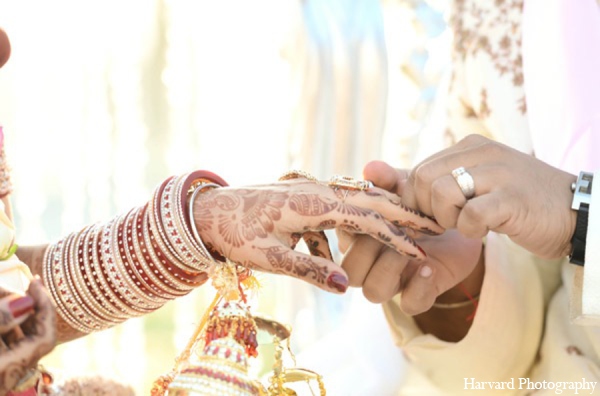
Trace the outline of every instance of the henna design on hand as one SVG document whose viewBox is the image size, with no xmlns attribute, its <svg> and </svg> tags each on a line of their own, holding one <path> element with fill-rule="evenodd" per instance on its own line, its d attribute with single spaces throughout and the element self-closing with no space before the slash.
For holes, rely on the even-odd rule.
<svg viewBox="0 0 600 396">
<path fill-rule="evenodd" d="M 321 250 L 322 249 L 321 245 L 321 241 L 326 241 L 327 239 L 325 233 L 322 231 L 317 234 L 322 237 L 319 239 L 315 238 L 315 236 L 311 234 L 307 234 L 304 239 L 309 251 L 311 255 L 328 259 L 331 257 Z M 325 248 L 329 250 L 329 246 L 326 245 Z"/>
<path fill-rule="evenodd" d="M 235 247 L 239 247 L 257 238 L 266 238 L 273 232 L 275 222 L 281 219 L 281 210 L 288 198 L 288 193 L 274 192 L 262 195 L 260 191 L 256 191 L 250 194 L 242 195 L 243 207 L 244 211 L 241 219 L 237 221 L 236 214 L 219 214 L 218 219 L 218 230 L 226 242 Z M 239 205 L 229 206 L 231 211 L 235 210 Z"/>
<path fill-rule="evenodd" d="M 6 326 L 12 322 L 12 315 L 8 312 L 4 311 L 0 311 L 0 327 L 5 326 Z"/>
<path fill-rule="evenodd" d="M 325 199 L 317 194 L 298 193 L 290 196 L 289 205 L 290 209 L 303 216 L 320 216 L 329 213 L 338 207 L 338 202 L 334 202 Z"/>
<path fill-rule="evenodd" d="M 294 255 L 292 251 L 282 246 L 274 246 L 267 248 L 260 248 L 264 253 L 266 258 L 273 268 L 281 270 L 285 273 L 303 278 L 310 277 L 318 283 L 324 284 L 328 274 L 327 267 L 319 265 L 313 261 L 311 257 L 302 255 L 303 256 Z"/>
<path fill-rule="evenodd" d="M 330 220 L 325 220 L 319 223 L 317 230 L 334 229 L 337 223 L 335 220 L 332 219 L 328 219 Z"/>
<path fill-rule="evenodd" d="M 363 233 L 363 231 L 361 227 L 356 223 L 352 220 L 350 220 L 344 219 L 343 223 L 339 225 L 338 224 L 338 228 L 348 232 L 356 234 L 359 233 Z"/>
<path fill-rule="evenodd" d="M 43 289 L 40 281 L 38 280 L 32 282 L 28 292 L 36 302 L 36 312 L 24 323 L 30 323 L 26 326 L 22 326 L 25 330 L 25 337 L 11 344 L 9 349 L 2 351 L 2 355 L 0 361 L 0 393 L 3 394 L 14 387 L 18 382 L 26 373 L 28 369 L 35 367 L 40 359 L 52 350 L 55 344 L 56 326 L 56 312 L 50 298 Z"/>
<path fill-rule="evenodd" d="M 375 213 L 372 210 L 345 203 L 342 203 L 337 209 L 338 212 L 344 215 L 355 216 L 361 216 L 366 217 Z M 379 214 L 374 217 L 379 218 Z"/>
<path fill-rule="evenodd" d="M 292 250 L 295 249 L 295 248 L 302 237 L 302 234 L 300 233 L 292 233 L 290 237 L 290 247 Z"/>
</svg>

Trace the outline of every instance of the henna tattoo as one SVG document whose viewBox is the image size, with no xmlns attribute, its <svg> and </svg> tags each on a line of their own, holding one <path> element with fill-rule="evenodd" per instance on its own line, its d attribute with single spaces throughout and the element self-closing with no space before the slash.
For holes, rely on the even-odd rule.
<svg viewBox="0 0 600 396">
<path fill-rule="evenodd" d="M 4 351 L 0 365 L 0 393 L 3 394 L 13 388 L 25 375 L 29 369 L 36 367 L 39 360 L 53 349 L 54 344 L 52 340 L 47 340 L 42 337 L 28 337 L 12 345 L 10 350 Z"/>
<path fill-rule="evenodd" d="M 304 239 L 309 251 L 311 255 L 324 258 L 328 258 L 328 255 L 321 251 L 320 247 L 321 241 L 326 239 L 325 233 L 321 231 L 316 235 L 320 235 L 322 238 L 322 240 L 317 239 L 309 235 L 305 235 Z M 329 248 L 327 245 L 326 247 L 328 250 Z"/>
<path fill-rule="evenodd" d="M 421 212 L 417 210 L 411 208 L 401 203 L 399 203 L 398 206 L 403 210 L 407 212 L 418 216 L 421 218 L 429 219 L 430 220 L 434 221 L 436 220 L 432 217 L 428 216 Z"/>
<path fill-rule="evenodd" d="M 307 278 L 309 277 L 318 283 L 324 284 L 327 276 L 328 275 L 327 266 L 317 264 L 310 256 L 300 255 L 281 246 L 273 246 L 275 247 L 263 248 L 259 248 L 264 252 L 267 259 L 275 271 L 276 270 L 280 270 L 287 274 L 293 275 L 297 277 Z"/>
<path fill-rule="evenodd" d="M 232 211 L 236 209 L 240 206 L 241 202 L 239 197 L 234 196 L 225 194 L 219 194 L 215 199 L 216 206 L 225 211 Z"/>
<path fill-rule="evenodd" d="M 342 202 L 346 200 L 347 198 L 352 197 L 360 193 L 362 191 L 358 190 L 352 190 L 341 188 L 334 188 L 334 193 L 338 198 L 342 200 Z"/>
<path fill-rule="evenodd" d="M 256 238 L 266 238 L 272 233 L 275 227 L 275 222 L 281 219 L 281 209 L 285 204 L 288 197 L 288 193 L 277 192 L 266 194 L 262 194 L 258 192 L 242 196 L 243 204 L 243 213 L 241 219 L 237 219 L 236 213 L 230 214 L 219 214 L 218 219 L 218 233 L 223 236 L 224 240 L 235 247 L 240 247 L 246 242 L 254 240 Z"/>
<path fill-rule="evenodd" d="M 380 240 L 388 244 L 390 244 L 392 239 L 387 235 L 380 232 L 378 232 L 377 235 Z"/>
<path fill-rule="evenodd" d="M 18 382 L 25 374 L 27 368 L 23 366 L 23 363 L 19 362 L 9 364 L 0 371 L 0 393 L 5 394 L 9 392 Z M 3 357 L 3 359 L 8 359 L 8 357 Z M 9 352 L 15 352 L 14 350 Z"/>
<path fill-rule="evenodd" d="M 332 202 L 316 194 L 309 194 L 299 193 L 291 196 L 289 200 L 289 206 L 291 210 L 303 216 L 318 216 L 326 214 L 337 208 L 339 202 Z"/>
<path fill-rule="evenodd" d="M 398 236 L 406 236 L 406 233 L 393 222 L 385 222 L 385 223 L 390 231 L 391 232 L 395 235 Z"/>
<path fill-rule="evenodd" d="M 290 237 L 291 239 L 290 243 L 290 247 L 291 249 L 295 249 L 295 248 L 302 237 L 302 234 L 300 233 L 292 233 Z"/>
<path fill-rule="evenodd" d="M 212 211 L 210 207 L 204 206 L 198 206 L 200 205 L 194 207 L 194 219 L 189 219 L 195 222 L 197 230 L 201 233 L 207 231 L 211 229 L 213 225 L 214 216 Z"/>
<path fill-rule="evenodd" d="M 372 210 L 349 204 L 343 203 L 342 204 L 338 206 L 337 211 L 338 212 L 344 215 L 357 216 L 361 216 L 366 217 L 374 213 Z"/>
<path fill-rule="evenodd" d="M 379 197 L 384 195 L 376 191 L 372 190 L 364 190 L 364 194 L 368 196 L 375 197 Z"/>
<path fill-rule="evenodd" d="M 351 233 L 363 233 L 363 231 L 361 227 L 357 224 L 354 221 L 345 219 L 342 224 L 339 225 L 338 228 L 347 231 Z"/>
<path fill-rule="evenodd" d="M 333 229 L 337 223 L 335 220 L 331 219 L 327 220 L 325 220 L 319 223 L 319 225 L 317 226 L 319 230 L 329 229 Z"/>
<path fill-rule="evenodd" d="M 9 312 L 5 311 L 0 311 L 0 326 L 5 326 L 9 325 L 12 321 L 13 317 L 12 316 Z"/>
<path fill-rule="evenodd" d="M 406 228 L 410 228 L 418 231 L 423 233 L 427 235 L 439 235 L 439 232 L 437 232 L 427 227 L 423 227 L 419 226 L 414 222 L 410 220 L 394 220 L 390 222 L 398 227 Z"/>
</svg>

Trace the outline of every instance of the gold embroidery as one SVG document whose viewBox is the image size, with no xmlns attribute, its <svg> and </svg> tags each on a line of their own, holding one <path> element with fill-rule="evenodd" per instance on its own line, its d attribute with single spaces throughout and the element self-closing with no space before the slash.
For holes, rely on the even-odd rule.
<svg viewBox="0 0 600 396">
<path fill-rule="evenodd" d="M 456 64 L 464 63 L 467 58 L 476 58 L 484 54 L 488 56 L 499 77 L 507 77 L 512 85 L 518 89 L 522 89 L 523 83 L 523 75 L 521 49 L 521 26 L 523 0 L 455 0 L 453 6 L 450 22 L 450 27 L 454 33 L 453 60 Z M 481 89 L 479 106 L 474 105 L 475 108 L 479 107 L 478 117 L 488 117 L 492 110 L 488 102 L 488 93 L 485 88 Z M 515 101 L 515 109 L 524 114 L 526 107 L 523 99 Z"/>
</svg>

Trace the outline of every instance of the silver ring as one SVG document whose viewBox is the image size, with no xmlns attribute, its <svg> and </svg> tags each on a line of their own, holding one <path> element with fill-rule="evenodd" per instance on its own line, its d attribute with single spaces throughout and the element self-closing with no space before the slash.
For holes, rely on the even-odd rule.
<svg viewBox="0 0 600 396">
<path fill-rule="evenodd" d="M 466 171 L 464 167 L 455 168 L 451 173 L 458 185 L 466 199 L 469 200 L 475 196 L 475 185 L 474 180 L 470 173 Z"/>
</svg>

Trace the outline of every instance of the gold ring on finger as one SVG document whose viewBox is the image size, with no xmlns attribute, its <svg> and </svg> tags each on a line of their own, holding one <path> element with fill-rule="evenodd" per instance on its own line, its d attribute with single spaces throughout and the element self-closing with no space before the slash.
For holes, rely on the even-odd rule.
<svg viewBox="0 0 600 396">
<path fill-rule="evenodd" d="M 343 189 L 348 190 L 358 190 L 363 191 L 373 187 L 374 186 L 372 182 L 368 180 L 358 180 L 351 177 L 338 175 L 334 175 L 330 180 L 328 184 L 330 187 Z"/>
</svg>

